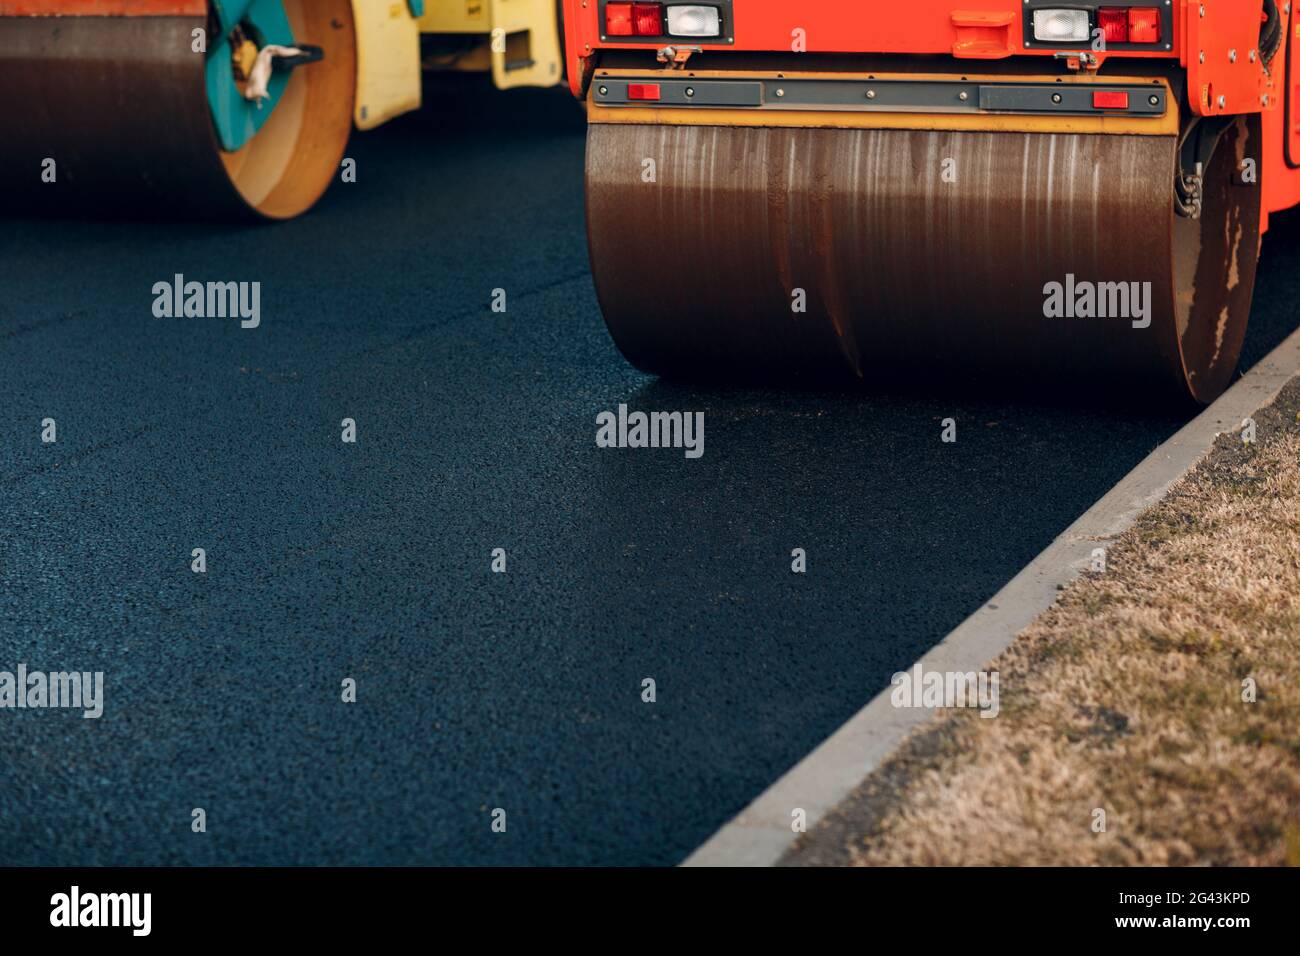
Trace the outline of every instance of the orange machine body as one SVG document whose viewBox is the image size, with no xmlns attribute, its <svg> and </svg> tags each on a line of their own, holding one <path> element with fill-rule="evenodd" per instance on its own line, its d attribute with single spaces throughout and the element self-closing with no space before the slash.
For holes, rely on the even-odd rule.
<svg viewBox="0 0 1300 956">
<path fill-rule="evenodd" d="M 884 0 L 800 0 L 700 0 L 707 6 L 718 6 L 728 24 L 725 38 L 664 39 L 660 44 L 697 47 L 703 52 L 786 54 L 794 64 L 800 54 L 951 57 L 954 70 L 996 74 L 1000 63 L 1034 63 L 1041 74 L 1067 75 L 1073 65 L 1060 48 L 1035 43 L 1022 0 L 910 0 L 905 4 Z M 1106 76 L 1123 70 L 1124 63 L 1167 64 L 1184 86 L 1177 92 L 1187 112 L 1206 116 L 1261 113 L 1265 139 L 1263 169 L 1259 170 L 1265 229 L 1268 213 L 1300 204 L 1300 50 L 1300 16 L 1291 4 L 1277 0 L 1284 21 L 1282 44 L 1266 69 L 1257 51 L 1264 0 L 1116 0 L 1114 7 L 1157 7 L 1162 19 L 1160 42 L 1142 50 L 1115 43 L 1097 50 L 1097 44 L 1078 44 L 1077 49 L 1091 52 L 1093 63 L 1082 71 L 1104 83 Z M 607 0 L 564 0 L 568 73 L 573 94 L 583 99 L 604 51 L 646 50 L 655 42 L 607 34 L 603 20 Z M 1060 7 L 1107 7 L 1107 2 L 1063 2 Z"/>
</svg>

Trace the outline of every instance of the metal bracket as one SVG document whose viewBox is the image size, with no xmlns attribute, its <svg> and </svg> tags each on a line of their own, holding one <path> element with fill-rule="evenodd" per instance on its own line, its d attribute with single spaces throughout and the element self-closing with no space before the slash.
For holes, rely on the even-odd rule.
<svg viewBox="0 0 1300 956">
<path fill-rule="evenodd" d="M 657 58 L 660 63 L 666 64 L 672 69 L 678 70 L 683 69 L 693 54 L 702 52 L 702 48 L 698 46 L 682 47 L 667 46 L 657 51 Z"/>
<path fill-rule="evenodd" d="M 1083 68 L 1093 72 L 1099 68 L 1099 58 L 1093 53 L 1086 51 L 1059 51 L 1054 53 L 1054 59 L 1064 59 L 1068 69 L 1076 72 Z"/>
<path fill-rule="evenodd" d="M 1180 138 L 1175 186 L 1174 204 L 1176 213 L 1181 217 L 1196 220 L 1200 218 L 1203 196 L 1203 175 L 1223 133 L 1234 120 L 1231 116 L 1194 117 Z"/>
</svg>

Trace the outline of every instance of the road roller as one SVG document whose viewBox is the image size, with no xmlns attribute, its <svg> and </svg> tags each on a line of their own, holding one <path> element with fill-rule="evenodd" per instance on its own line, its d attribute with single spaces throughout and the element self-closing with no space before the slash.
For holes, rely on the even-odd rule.
<svg viewBox="0 0 1300 956">
<path fill-rule="evenodd" d="M 489 72 L 499 88 L 558 85 L 564 80 L 559 13 L 554 0 L 0 0 L 0 100 L 6 108 L 6 139 L 0 151 L 0 198 L 7 207 L 29 210 L 120 211 L 142 215 L 234 215 L 286 220 L 308 210 L 337 176 L 352 127 L 368 130 L 421 105 L 422 70 Z"/>
<path fill-rule="evenodd" d="M 1147 393 L 1207 403 L 1231 383 L 1244 336 L 1260 244 L 1270 213 L 1300 202 L 1299 19 L 1276 0 L 1138 0 L 1130 3 L 1035 0 L 711 0 L 691 3 L 565 0 L 567 75 L 572 90 L 587 106 L 586 193 L 590 261 L 601 309 L 614 342 L 631 363 L 658 376 L 770 376 L 820 382 L 933 376 L 994 386 L 1032 381 L 1126 396 Z"/>
</svg>

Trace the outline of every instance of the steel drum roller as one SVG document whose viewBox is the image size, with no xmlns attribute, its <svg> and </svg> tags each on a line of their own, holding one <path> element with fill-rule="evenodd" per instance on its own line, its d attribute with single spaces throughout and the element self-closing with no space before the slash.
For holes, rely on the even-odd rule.
<svg viewBox="0 0 1300 956">
<path fill-rule="evenodd" d="M 1229 383 L 1244 334 L 1258 249 L 1259 189 L 1233 182 L 1242 158 L 1259 156 L 1257 124 L 1241 118 L 1222 136 L 1206 174 L 1204 212 L 1198 221 L 1174 215 L 1172 198 L 1178 140 L 1171 135 L 808 128 L 594 123 L 589 127 L 586 174 L 590 258 L 602 312 L 619 349 L 639 368 L 666 376 L 760 375 L 822 380 L 954 374 L 1002 383 L 1028 378 L 1063 384 L 1183 393 L 1208 402 Z M 1126 318 L 1047 317 L 1044 313 L 1046 284 L 1073 282 L 1150 282 L 1150 326 L 1138 329 Z M 654 182 L 641 180 L 646 159 L 654 160 Z M 793 308 L 801 289 L 807 311 Z M 944 159 L 956 177 L 944 180 Z"/>
<path fill-rule="evenodd" d="M 143 216 L 252 214 L 275 219 L 293 217 L 313 205 L 336 174 L 350 130 L 356 69 L 354 30 L 349 0 L 285 0 L 283 6 L 297 42 L 321 47 L 322 61 L 295 68 L 279 101 L 259 132 L 236 152 L 223 151 L 215 132 L 205 84 L 205 54 L 193 50 L 193 30 L 210 28 L 211 16 L 10 16 L 0 21 L 0 89 L 5 93 L 7 136 L 0 154 L 0 194 L 8 207 L 40 212 L 60 208 L 79 213 L 113 210 Z M 41 181 L 42 162 L 55 159 L 56 182 Z"/>
</svg>

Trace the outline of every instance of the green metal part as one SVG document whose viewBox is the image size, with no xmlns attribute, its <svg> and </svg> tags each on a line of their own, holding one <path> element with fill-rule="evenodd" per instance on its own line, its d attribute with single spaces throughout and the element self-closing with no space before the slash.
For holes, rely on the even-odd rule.
<svg viewBox="0 0 1300 956">
<path fill-rule="evenodd" d="M 269 98 L 258 102 L 246 100 L 237 86 L 233 72 L 231 34 L 237 26 L 261 48 L 269 44 L 295 46 L 292 30 L 280 0 L 211 0 L 221 34 L 208 50 L 205 72 L 207 93 L 214 124 L 223 150 L 236 151 L 252 138 L 269 118 L 279 101 L 289 80 L 288 71 L 274 71 L 268 83 Z"/>
</svg>

